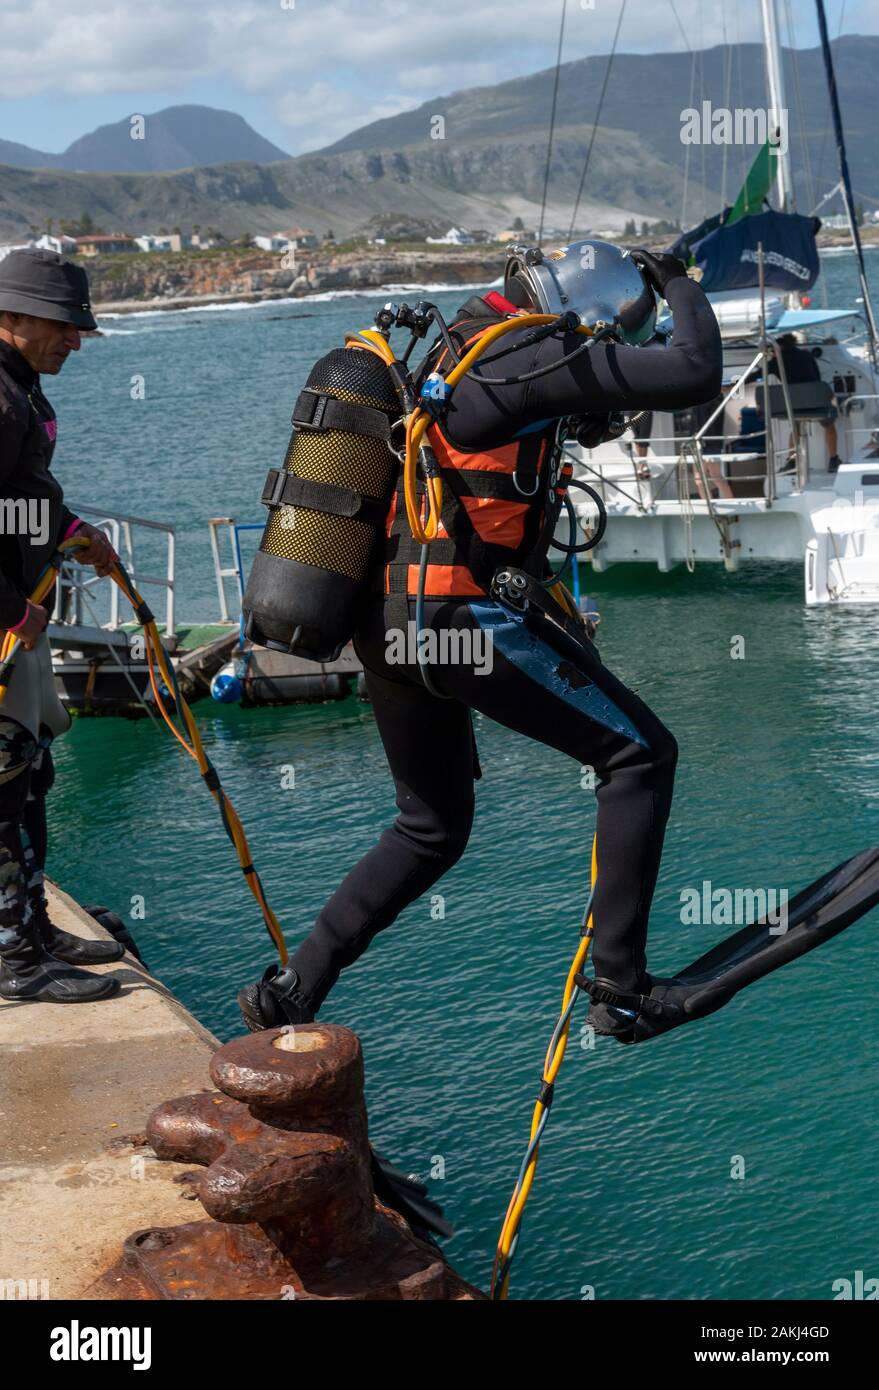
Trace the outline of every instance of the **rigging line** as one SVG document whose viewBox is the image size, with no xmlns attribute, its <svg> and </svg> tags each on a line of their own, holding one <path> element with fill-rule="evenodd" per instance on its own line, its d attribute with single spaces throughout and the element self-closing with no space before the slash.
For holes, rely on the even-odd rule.
<svg viewBox="0 0 879 1390">
<path fill-rule="evenodd" d="M 795 34 L 790 0 L 785 0 L 785 11 L 791 55 L 798 123 L 807 193 L 808 206 L 815 206 L 815 186 L 812 173 L 808 134 L 805 129 L 798 51 L 795 45 Z"/>
<path fill-rule="evenodd" d="M 615 33 L 604 76 L 585 160 L 582 171 L 568 235 L 568 240 L 572 239 L 587 174 L 595 141 L 596 135 L 618 42 L 622 23 L 626 8 L 627 0 L 622 0 Z"/>
<path fill-rule="evenodd" d="M 557 60 L 555 70 L 552 102 L 546 160 L 544 183 L 538 234 L 538 245 L 542 244 L 551 162 L 553 141 L 556 119 L 563 42 L 567 5 L 567 0 L 563 0 L 558 42 Z"/>
<path fill-rule="evenodd" d="M 822 140 L 821 147 L 817 164 L 816 181 L 816 188 L 821 185 L 823 178 L 823 166 L 826 149 L 827 138 L 830 127 L 830 124 L 825 124 L 822 134 Z M 845 15 L 847 0 L 842 0 L 841 10 L 840 15 L 836 38 L 837 44 L 841 36 Z"/>
<path fill-rule="evenodd" d="M 730 98 L 731 92 L 732 46 L 728 44 L 725 10 L 722 6 L 721 15 L 725 65 L 724 88 L 724 106 L 727 111 L 731 109 Z M 728 154 L 729 144 L 725 140 L 722 151 L 721 209 L 726 209 L 726 200 Z"/>
<path fill-rule="evenodd" d="M 674 0 L 669 0 L 670 6 L 673 12 L 683 39 L 685 45 L 688 51 L 692 53 L 692 50 L 687 35 L 677 11 Z"/>
<path fill-rule="evenodd" d="M 704 0 L 699 0 L 699 42 L 698 57 L 699 79 L 699 110 L 704 112 Z M 707 146 L 704 137 L 700 143 L 701 159 L 700 157 L 701 201 L 702 220 L 706 215 L 706 168 Z"/>
<path fill-rule="evenodd" d="M 739 103 L 742 107 L 746 105 L 742 70 L 742 50 L 740 26 L 740 10 L 738 0 L 735 0 L 736 59 L 737 73 L 737 83 Z M 741 187 L 744 187 L 748 171 L 746 148 L 744 144 L 738 144 L 740 171 L 739 178 Z"/>
<path fill-rule="evenodd" d="M 688 193 L 691 144 L 687 143 L 685 147 L 685 160 L 682 196 L 681 219 L 682 230 L 686 230 L 686 213 Z M 696 55 L 691 49 L 691 64 L 689 102 L 689 107 L 692 111 L 695 86 L 695 73 Z"/>
</svg>

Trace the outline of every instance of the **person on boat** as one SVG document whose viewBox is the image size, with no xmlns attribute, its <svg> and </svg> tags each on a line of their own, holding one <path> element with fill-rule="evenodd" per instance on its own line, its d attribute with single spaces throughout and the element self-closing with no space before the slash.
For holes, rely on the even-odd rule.
<svg viewBox="0 0 879 1390">
<path fill-rule="evenodd" d="M 576 354 L 584 339 L 571 331 L 534 341 L 527 330 L 504 337 L 502 361 L 481 370 L 514 384 L 480 385 L 478 369 L 459 382 L 434 447 L 446 476 L 460 469 L 452 532 L 429 545 L 423 626 L 459 656 L 430 667 L 430 686 L 409 646 L 402 656 L 393 638 L 415 621 L 419 547 L 411 537 L 399 498 L 389 519 L 383 593 L 368 604 L 354 640 L 396 791 L 397 818 L 342 881 L 283 971 L 276 966 L 238 995 L 246 1023 L 253 1029 L 312 1020 L 344 968 L 349 967 L 409 904 L 433 887 L 463 854 L 471 831 L 478 764 L 470 711 L 566 754 L 593 773 L 597 793 L 597 883 L 593 907 L 595 973 L 625 992 L 646 986 L 646 932 L 671 802 L 677 754 L 676 740 L 650 708 L 603 665 L 586 635 L 577 640 L 545 617 L 533 616 L 526 631 L 489 597 L 493 571 L 509 559 L 532 575 L 546 573 L 547 519 L 558 465 L 554 443 L 564 417 L 587 417 L 589 440 L 606 438 L 610 412 L 673 411 L 715 399 L 721 387 L 722 357 L 718 322 L 702 290 L 672 254 L 627 253 L 601 242 L 582 242 L 538 259 L 513 255 L 508 262 L 503 292 L 475 296 L 462 306 L 450 330 L 458 348 L 518 312 L 560 313 L 551 284 L 564 285 L 561 307 L 573 309 L 584 323 L 615 323 L 611 335 Z M 654 332 L 657 295 L 667 300 L 675 324 L 671 346 L 643 351 Z M 421 365 L 419 381 L 443 363 L 442 344 Z M 612 1033 L 615 1019 L 593 1005 L 595 1026 Z"/>
<path fill-rule="evenodd" d="M 822 381 L 819 365 L 814 354 L 798 342 L 795 333 L 784 333 L 777 340 L 781 355 L 781 369 L 776 359 L 770 361 L 769 372 L 780 379 L 782 369 L 788 385 L 810 384 Z M 833 406 L 827 419 L 822 420 L 828 459 L 827 466 L 829 472 L 837 472 L 841 461 L 838 455 L 837 408 Z M 793 451 L 795 440 L 791 432 L 788 448 Z M 795 466 L 795 456 L 789 461 L 789 468 Z"/>
<path fill-rule="evenodd" d="M 0 998 L 79 1003 L 107 997 L 118 988 L 112 977 L 89 975 L 76 967 L 118 960 L 124 952 L 115 942 L 86 941 L 55 927 L 48 915 L 43 879 L 47 842 L 45 799 L 55 777 L 49 745 L 71 722 L 56 695 L 47 629 L 52 595 L 38 605 L 27 598 L 60 542 L 75 533 L 89 541 L 73 555 L 105 575 L 117 557 L 103 532 L 73 515 L 64 505 L 62 489 L 50 470 L 57 434 L 56 416 L 41 388 L 41 375 L 58 375 L 71 352 L 79 351 L 82 330 L 94 329 L 86 271 L 53 252 L 17 249 L 0 262 L 0 638 L 12 631 L 22 643 L 0 704 Z"/>
<path fill-rule="evenodd" d="M 766 452 L 766 420 L 763 412 L 762 399 L 758 392 L 754 404 L 742 406 L 739 413 L 739 435 L 724 442 L 724 452 L 734 454 L 738 453 L 765 456 Z"/>
</svg>

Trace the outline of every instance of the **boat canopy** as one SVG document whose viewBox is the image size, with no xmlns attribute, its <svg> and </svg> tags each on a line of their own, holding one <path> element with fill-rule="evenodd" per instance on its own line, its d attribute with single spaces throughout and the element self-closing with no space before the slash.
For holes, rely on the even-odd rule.
<svg viewBox="0 0 879 1390">
<path fill-rule="evenodd" d="M 843 319 L 861 316 L 861 310 L 801 309 L 799 310 L 785 310 L 771 326 L 770 335 L 803 329 Z"/>
<path fill-rule="evenodd" d="M 701 283 L 706 292 L 754 288 L 759 284 L 761 259 L 766 288 L 785 291 L 809 289 L 818 277 L 819 261 L 815 237 L 821 225 L 818 218 L 767 210 L 757 215 L 745 216 L 732 223 L 727 209 L 678 238 L 671 250 L 688 264 L 697 266 L 701 272 Z"/>
<path fill-rule="evenodd" d="M 781 299 L 774 296 L 766 298 L 766 329 L 768 337 L 776 337 L 784 333 L 794 332 L 845 319 L 861 317 L 859 309 L 786 309 Z M 709 295 L 709 299 L 724 337 L 751 335 L 759 332 L 761 306 L 759 297 L 732 292 Z M 659 331 L 670 332 L 673 327 L 671 316 L 665 313 L 657 324 Z"/>
</svg>

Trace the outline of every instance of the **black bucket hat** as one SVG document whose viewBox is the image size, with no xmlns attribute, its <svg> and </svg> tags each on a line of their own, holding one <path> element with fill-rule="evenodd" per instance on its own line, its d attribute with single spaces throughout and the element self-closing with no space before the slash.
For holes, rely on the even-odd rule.
<svg viewBox="0 0 879 1390">
<path fill-rule="evenodd" d="M 82 330 L 93 330 L 98 326 L 91 310 L 88 279 L 84 269 L 54 252 L 40 249 L 28 248 L 10 251 L 0 262 L 0 311 L 9 311 L 69 323 Z"/>
</svg>

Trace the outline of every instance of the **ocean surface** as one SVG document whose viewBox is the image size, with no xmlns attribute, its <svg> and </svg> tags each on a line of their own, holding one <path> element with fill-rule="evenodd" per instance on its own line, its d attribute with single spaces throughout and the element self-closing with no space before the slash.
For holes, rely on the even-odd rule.
<svg viewBox="0 0 879 1390">
<path fill-rule="evenodd" d="M 879 1067 L 875 1018 L 878 912 L 822 949 L 761 983 L 718 1015 L 642 1047 L 584 1046 L 580 1004 L 520 1242 L 510 1296 L 522 1299 L 729 1299 L 832 1298 L 834 1280 L 877 1275 L 876 1085 Z M 574 762 L 477 719 L 482 768 L 475 830 L 466 856 L 443 883 L 445 919 L 433 920 L 428 899 L 416 902 L 339 983 L 321 1017 L 356 1028 L 364 1043 L 372 1135 L 406 1170 L 428 1178 L 457 1230 L 446 1251 L 463 1275 L 486 1286 L 500 1221 L 523 1154 L 545 1049 L 555 1021 L 587 887 L 595 804 Z M 749 565 L 732 577 L 719 567 L 663 576 L 645 565 L 582 581 L 598 602 L 604 661 L 656 709 L 682 746 L 677 789 L 650 935 L 653 972 L 671 974 L 733 928 L 681 925 L 681 891 L 695 887 L 796 889 L 879 837 L 879 609 L 806 610 L 800 566 Z M 260 522 L 263 475 L 284 458 L 292 405 L 314 358 L 371 321 L 387 293 L 111 318 L 47 389 L 60 421 L 56 468 L 69 500 L 175 523 L 179 618 L 214 620 L 218 605 L 205 523 L 210 515 Z M 189 760 L 150 720 L 80 719 L 56 748 L 58 779 L 50 800 L 50 874 L 83 902 L 104 902 L 127 918 L 151 967 L 207 1026 L 225 1040 L 241 1032 L 234 993 L 272 961 L 273 951 L 211 802 Z M 394 815 L 392 788 L 369 706 L 351 698 L 341 703 L 247 712 L 202 701 L 195 711 L 206 745 L 245 824 L 265 886 L 292 944 L 307 930 L 324 900 Z M 829 303 L 851 305 L 857 292 L 851 256 L 824 259 Z M 467 296 L 460 290 L 430 294 L 448 311 Z M 163 564 L 155 545 L 138 558 L 147 571 Z M 730 660 L 732 637 L 744 638 L 745 660 Z M 144 919 L 129 916 L 142 897 Z"/>
</svg>

